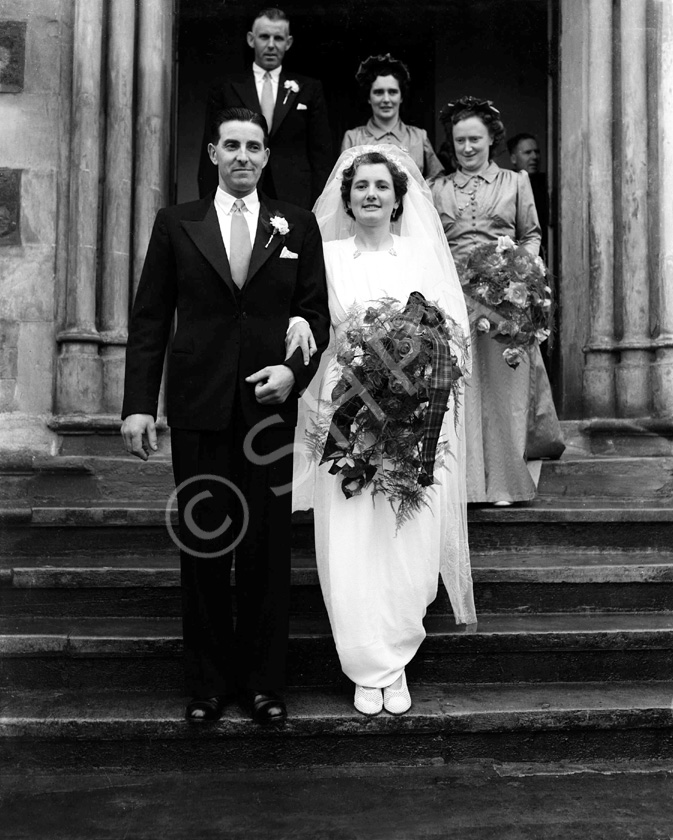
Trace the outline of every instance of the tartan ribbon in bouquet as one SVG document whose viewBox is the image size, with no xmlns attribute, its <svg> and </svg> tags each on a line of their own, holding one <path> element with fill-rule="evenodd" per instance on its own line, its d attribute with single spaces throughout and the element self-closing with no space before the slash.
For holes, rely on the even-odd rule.
<svg viewBox="0 0 673 840">
<path fill-rule="evenodd" d="M 385 337 L 397 342 L 421 334 L 431 345 L 431 367 L 424 413 L 421 459 L 417 482 L 424 487 L 434 483 L 434 467 L 443 418 L 446 413 L 454 382 L 463 375 L 456 358 L 451 352 L 450 341 L 451 337 L 444 313 L 419 292 L 411 292 L 403 310 L 397 312 L 392 320 L 394 327 Z M 332 460 L 341 447 L 339 441 L 348 440 L 351 425 L 364 405 L 381 424 L 387 418 L 376 400 L 377 394 L 372 394 L 361 379 L 357 368 L 345 367 L 342 373 L 342 379 L 332 398 L 342 400 L 333 416 L 324 449 L 321 463 Z M 408 393 L 417 393 L 417 385 L 404 369 L 414 360 L 412 354 L 403 362 L 391 356 L 380 337 L 374 334 L 366 343 L 385 363 L 391 380 L 395 379 Z M 368 465 L 363 468 L 363 480 L 370 481 L 376 471 L 375 467 Z"/>
<path fill-rule="evenodd" d="M 423 325 L 426 329 L 426 335 L 432 341 L 433 351 L 433 361 L 430 380 L 428 405 L 425 412 L 421 468 L 418 480 L 422 486 L 430 486 L 434 481 L 434 468 L 436 452 L 444 416 L 447 410 L 453 382 L 462 375 L 456 359 L 451 352 L 445 316 L 438 307 L 427 301 L 420 292 L 411 292 L 404 310 L 400 314 L 399 318 L 413 328 Z"/>
</svg>

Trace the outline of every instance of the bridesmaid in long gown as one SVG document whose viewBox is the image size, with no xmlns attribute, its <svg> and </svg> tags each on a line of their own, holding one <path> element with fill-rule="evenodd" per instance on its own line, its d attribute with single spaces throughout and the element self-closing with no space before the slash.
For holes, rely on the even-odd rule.
<svg viewBox="0 0 673 840">
<path fill-rule="evenodd" d="M 425 637 L 423 619 L 428 605 L 436 598 L 440 571 L 450 597 L 457 623 L 476 623 L 467 541 L 463 418 L 461 400 L 450 404 L 441 431 L 449 452 L 435 467 L 436 483 L 428 488 L 427 505 L 397 529 L 394 512 L 385 498 L 372 498 L 371 489 L 347 500 L 341 489 L 341 477 L 328 474 L 329 463 L 316 468 L 314 493 L 306 492 L 311 482 L 299 481 L 294 500 L 295 508 L 314 506 L 317 563 L 321 586 L 343 672 L 356 684 L 354 706 L 363 714 L 376 714 L 384 708 L 395 715 L 407 711 L 411 703 L 404 670 Z M 389 146 L 364 146 L 343 153 L 315 209 L 324 240 L 331 321 L 337 335 L 348 323 L 347 314 L 353 305 L 391 296 L 404 305 L 412 291 L 419 291 L 429 300 L 437 303 L 468 333 L 467 313 L 455 269 L 426 185 L 415 165 L 404 152 Z M 316 390 L 326 408 L 341 371 L 333 355 L 323 363 Z M 465 345 L 454 348 L 465 368 L 470 367 Z M 391 218 L 400 218 L 401 236 L 391 232 Z M 296 444 L 302 447 L 301 430 Z"/>
<path fill-rule="evenodd" d="M 533 500 L 538 486 L 526 463 L 532 458 L 549 457 L 558 458 L 565 448 L 540 350 L 537 343 L 516 370 L 508 367 L 502 356 L 502 346 L 486 335 L 472 331 L 473 375 L 466 389 L 467 469 L 468 501 L 501 505 Z M 458 167 L 456 172 L 433 180 L 431 190 L 452 254 L 457 262 L 466 257 L 475 246 L 509 236 L 534 255 L 538 254 L 541 237 L 536 210 L 527 172 L 500 169 L 491 158 L 505 132 L 499 113 L 489 101 L 464 97 L 445 107 L 441 116 Z"/>
</svg>

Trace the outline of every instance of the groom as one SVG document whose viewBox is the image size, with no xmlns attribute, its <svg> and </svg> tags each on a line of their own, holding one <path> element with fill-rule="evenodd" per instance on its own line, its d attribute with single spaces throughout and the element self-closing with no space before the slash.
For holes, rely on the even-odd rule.
<svg viewBox="0 0 673 840">
<path fill-rule="evenodd" d="M 208 147 L 209 160 L 217 167 L 219 184 L 216 192 L 198 201 L 159 210 L 152 233 L 129 328 L 122 433 L 128 451 L 145 460 L 156 447 L 155 422 L 164 357 L 174 319 L 178 321 L 170 346 L 167 388 L 167 411 L 179 510 L 184 644 L 187 686 L 192 698 L 185 711 L 190 723 L 220 719 L 226 699 L 238 691 L 244 707 L 258 724 L 282 724 L 287 714 L 281 691 L 284 680 L 289 618 L 292 449 L 298 395 L 310 382 L 328 340 L 329 321 L 321 237 L 313 214 L 283 201 L 268 201 L 256 188 L 270 155 L 265 117 L 243 108 L 231 108 L 216 114 Z M 319 349 L 311 358 L 298 350 L 285 359 L 285 339 L 290 318 L 307 321 Z M 234 548 L 237 610 L 234 628 L 229 582 Z"/>
</svg>

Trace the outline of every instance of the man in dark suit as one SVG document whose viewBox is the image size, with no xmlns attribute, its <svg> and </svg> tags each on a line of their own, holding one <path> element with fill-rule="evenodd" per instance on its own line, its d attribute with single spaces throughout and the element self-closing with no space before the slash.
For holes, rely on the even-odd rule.
<svg viewBox="0 0 673 840">
<path fill-rule="evenodd" d="M 280 197 L 297 205 L 310 209 L 321 192 L 333 164 L 332 143 L 322 85 L 318 80 L 284 70 L 282 65 L 285 54 L 293 42 L 288 19 L 283 11 L 273 8 L 260 11 L 247 35 L 247 43 L 254 51 L 254 62 L 251 68 L 239 75 L 232 75 L 210 91 L 206 113 L 206 125 L 198 173 L 199 194 L 202 198 L 217 187 L 216 175 L 206 151 L 207 135 L 213 114 L 227 107 L 245 107 L 265 116 L 269 129 L 272 154 L 261 185 L 266 195 L 273 198 Z"/>
<path fill-rule="evenodd" d="M 158 211 L 133 309 L 128 338 L 122 433 L 128 451 L 145 460 L 156 447 L 155 421 L 164 356 L 175 315 L 178 321 L 169 354 L 167 404 L 180 525 L 183 625 L 187 686 L 192 698 L 185 712 L 189 722 L 219 719 L 226 699 L 236 690 L 253 719 L 262 724 L 283 722 L 287 714 L 282 696 L 288 635 L 289 611 L 292 447 L 299 392 L 310 382 L 328 340 L 329 321 L 322 244 L 316 220 L 310 212 L 257 193 L 257 184 L 269 158 L 265 118 L 246 109 L 231 108 L 216 116 L 208 152 L 220 175 L 217 192 L 205 199 Z M 290 319 L 299 319 L 299 328 L 312 331 L 319 351 L 311 357 L 299 349 L 286 358 L 286 335 Z M 235 547 L 237 617 L 234 631 L 229 582 Z"/>
<path fill-rule="evenodd" d="M 542 256 L 546 255 L 548 228 L 548 200 L 546 175 L 540 171 L 541 154 L 538 142 L 534 135 L 526 133 L 519 133 L 507 141 L 507 146 L 513 168 L 516 171 L 524 170 L 528 173 L 540 225 L 542 238 L 541 242 Z"/>
</svg>

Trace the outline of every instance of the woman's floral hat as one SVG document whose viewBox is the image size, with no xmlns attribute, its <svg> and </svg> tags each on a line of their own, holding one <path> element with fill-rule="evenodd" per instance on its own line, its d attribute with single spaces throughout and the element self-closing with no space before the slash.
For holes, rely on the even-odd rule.
<svg viewBox="0 0 673 840">
<path fill-rule="evenodd" d="M 474 111 L 479 114 L 487 114 L 499 121 L 501 118 L 500 111 L 494 107 L 492 100 L 481 99 L 471 96 L 464 96 L 459 99 L 448 103 L 442 108 L 439 117 L 441 123 L 444 124 L 450 121 L 455 114 L 467 110 Z"/>
</svg>

